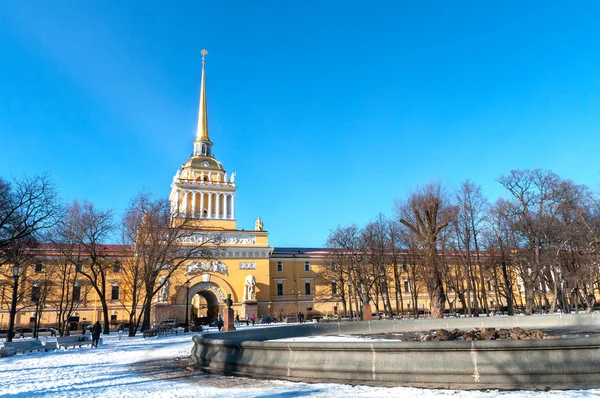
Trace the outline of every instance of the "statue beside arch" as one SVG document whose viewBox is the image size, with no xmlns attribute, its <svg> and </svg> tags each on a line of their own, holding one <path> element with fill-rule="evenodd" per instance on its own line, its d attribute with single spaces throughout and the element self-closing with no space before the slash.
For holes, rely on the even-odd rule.
<svg viewBox="0 0 600 398">
<path fill-rule="evenodd" d="M 169 298 L 170 283 L 170 279 L 166 278 L 165 276 L 161 276 L 158 281 L 158 286 L 162 285 L 156 296 L 155 301 L 157 303 L 167 303 Z"/>
<path fill-rule="evenodd" d="M 256 290 L 256 281 L 254 276 L 253 275 L 249 275 L 245 278 L 244 289 L 244 293 L 242 302 L 256 300 L 256 294 L 255 296 Z"/>
</svg>

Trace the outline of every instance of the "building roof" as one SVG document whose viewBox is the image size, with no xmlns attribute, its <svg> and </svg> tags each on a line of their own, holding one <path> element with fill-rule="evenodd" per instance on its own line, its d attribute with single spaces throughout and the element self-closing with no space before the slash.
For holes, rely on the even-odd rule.
<svg viewBox="0 0 600 398">
<path fill-rule="evenodd" d="M 304 254 L 317 253 L 326 252 L 330 249 L 324 248 L 309 248 L 287 247 L 275 247 L 273 251 L 273 254 Z"/>
</svg>

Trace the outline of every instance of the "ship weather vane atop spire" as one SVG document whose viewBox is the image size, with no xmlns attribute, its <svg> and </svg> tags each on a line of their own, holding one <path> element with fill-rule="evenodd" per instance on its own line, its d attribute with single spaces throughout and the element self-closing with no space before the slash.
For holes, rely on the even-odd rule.
<svg viewBox="0 0 600 398">
<path fill-rule="evenodd" d="M 200 100 L 199 107 L 198 122 L 196 136 L 196 141 L 206 141 L 210 142 L 208 134 L 208 121 L 206 100 L 205 77 L 205 71 L 204 67 L 205 63 L 205 57 L 209 52 L 205 49 L 201 50 L 202 60 L 202 73 L 201 77 Z"/>
</svg>

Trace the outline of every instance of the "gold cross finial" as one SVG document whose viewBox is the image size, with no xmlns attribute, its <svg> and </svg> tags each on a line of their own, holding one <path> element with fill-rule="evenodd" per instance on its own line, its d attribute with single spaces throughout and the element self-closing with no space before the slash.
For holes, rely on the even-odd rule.
<svg viewBox="0 0 600 398">
<path fill-rule="evenodd" d="M 201 52 L 202 58 L 202 63 L 203 65 L 205 61 L 205 57 L 208 53 L 209 52 L 205 49 L 204 48 Z"/>
</svg>

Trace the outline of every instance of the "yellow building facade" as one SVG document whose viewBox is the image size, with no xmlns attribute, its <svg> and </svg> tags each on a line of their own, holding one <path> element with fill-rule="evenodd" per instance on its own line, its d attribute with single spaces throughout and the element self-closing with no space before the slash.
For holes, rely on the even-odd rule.
<svg viewBox="0 0 600 398">
<path fill-rule="evenodd" d="M 319 268 L 331 266 L 326 249 L 286 248 L 274 248 L 269 245 L 269 235 L 259 217 L 251 230 L 237 228 L 235 202 L 237 187 L 234 172 L 229 172 L 212 154 L 213 143 L 210 139 L 206 95 L 206 86 L 203 56 L 201 86 L 196 137 L 192 144 L 194 154 L 181 165 L 173 177 L 169 199 L 174 223 L 191 219 L 194 229 L 180 244 L 198 244 L 218 234 L 220 243 L 212 259 L 192 259 L 168 279 L 153 301 L 152 323 L 172 318 L 182 323 L 188 314 L 191 322 L 200 317 L 212 322 L 225 308 L 225 300 L 229 295 L 233 303 L 232 307 L 239 318 L 269 316 L 277 318 L 295 317 L 300 312 L 308 316 L 344 315 L 339 290 L 346 288 L 320 276 Z M 107 245 L 109 258 L 116 265 L 109 271 L 107 279 L 110 323 L 114 325 L 128 320 L 127 303 L 120 294 L 127 286 L 119 264 L 125 261 L 125 248 L 118 245 Z M 71 317 L 73 324 L 92 323 L 103 318 L 102 309 L 93 290 L 88 288 Z M 41 280 L 44 267 L 60 257 L 60 253 L 47 248 L 28 271 L 34 277 L 39 271 Z M 29 297 L 22 297 L 15 323 L 17 326 L 30 325 L 35 314 L 35 308 L 27 305 Z M 49 300 L 41 319 L 41 325 L 56 325 L 57 311 Z M 403 310 L 410 313 L 412 296 L 407 286 L 408 276 L 402 275 Z M 0 328 L 6 328 L 8 321 L 8 309 L 5 298 L 0 308 Z M 429 308 L 428 294 L 424 291 L 419 294 L 420 310 Z M 401 308 L 393 308 L 394 312 L 402 312 Z"/>
</svg>

